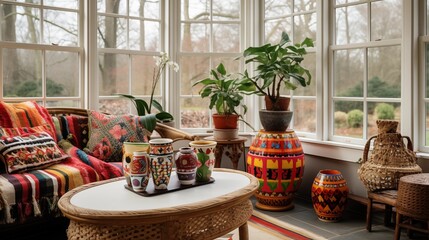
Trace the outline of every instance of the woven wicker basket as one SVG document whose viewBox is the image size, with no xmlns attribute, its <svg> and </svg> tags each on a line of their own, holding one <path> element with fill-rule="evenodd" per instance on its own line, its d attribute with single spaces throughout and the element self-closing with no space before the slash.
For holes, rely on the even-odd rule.
<svg viewBox="0 0 429 240">
<path fill-rule="evenodd" d="M 400 136 L 402 134 L 395 132 L 399 122 L 390 120 L 377 120 L 377 125 L 379 130 L 379 134 L 370 138 L 366 143 L 363 155 L 363 159 L 361 167 L 358 170 L 358 174 L 361 180 L 366 187 L 368 191 L 376 191 L 390 189 L 397 189 L 399 180 L 400 177 L 411 174 L 421 173 L 422 169 L 416 164 L 416 156 L 414 152 L 412 143 L 409 137 L 405 136 Z M 374 138 L 374 145 L 372 153 L 368 160 L 368 154 L 371 142 Z M 407 148 L 405 145 L 403 139 L 407 139 Z"/>
</svg>

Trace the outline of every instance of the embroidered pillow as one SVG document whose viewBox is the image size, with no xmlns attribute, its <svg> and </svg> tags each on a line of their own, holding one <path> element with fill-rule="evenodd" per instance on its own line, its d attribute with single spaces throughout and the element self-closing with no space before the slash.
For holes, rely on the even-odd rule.
<svg viewBox="0 0 429 240">
<path fill-rule="evenodd" d="M 49 125 L 51 130 L 47 131 L 56 142 L 55 126 L 49 113 L 45 107 L 39 105 L 34 101 L 29 101 L 17 103 L 7 103 L 0 100 L 0 126 L 5 128 L 26 127 L 32 127 L 44 125 Z"/>
<path fill-rule="evenodd" d="M 122 160 L 122 148 L 123 142 L 129 141 L 132 142 L 148 142 L 147 134 L 148 131 L 144 129 L 139 116 L 129 115 L 107 115 L 96 111 L 88 110 L 88 117 L 89 139 L 87 146 L 85 150 L 87 153 L 101 160 L 109 162 L 117 162 Z"/>
<path fill-rule="evenodd" d="M 88 117 L 71 115 L 69 116 L 64 116 L 52 117 L 56 130 L 57 139 L 58 143 L 61 139 L 69 140 L 72 144 L 80 149 L 84 149 L 87 145 L 89 132 L 88 127 Z"/>
<path fill-rule="evenodd" d="M 12 136 L 2 136 L 0 139 L 0 156 L 6 167 L 8 173 L 22 172 L 23 171 L 43 168 L 63 160 L 69 157 L 61 151 L 52 137 L 47 132 L 41 132 L 39 133 L 25 133 L 21 135 Z"/>
</svg>

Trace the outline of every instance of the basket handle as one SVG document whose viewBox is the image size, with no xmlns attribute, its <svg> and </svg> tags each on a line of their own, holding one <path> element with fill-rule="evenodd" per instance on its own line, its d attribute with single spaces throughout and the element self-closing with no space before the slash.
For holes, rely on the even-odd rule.
<svg viewBox="0 0 429 240">
<path fill-rule="evenodd" d="M 377 135 L 375 135 L 373 136 L 366 141 L 368 142 L 366 142 L 363 154 L 363 159 L 361 163 L 362 163 L 366 162 L 368 158 L 368 154 L 370 146 L 371 140 L 377 137 Z"/>
<path fill-rule="evenodd" d="M 409 136 L 402 136 L 402 138 L 406 138 L 407 140 L 407 148 L 412 151 L 413 151 L 413 144 Z"/>
</svg>

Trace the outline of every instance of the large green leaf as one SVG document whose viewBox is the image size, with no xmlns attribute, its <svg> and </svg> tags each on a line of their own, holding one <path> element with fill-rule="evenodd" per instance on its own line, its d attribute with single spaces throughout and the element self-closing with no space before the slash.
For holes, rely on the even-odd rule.
<svg viewBox="0 0 429 240">
<path fill-rule="evenodd" d="M 153 132 L 154 128 L 155 130 L 156 122 L 157 122 L 155 114 L 146 114 L 148 115 L 140 116 L 140 121 L 143 126 L 150 132 Z"/>
</svg>

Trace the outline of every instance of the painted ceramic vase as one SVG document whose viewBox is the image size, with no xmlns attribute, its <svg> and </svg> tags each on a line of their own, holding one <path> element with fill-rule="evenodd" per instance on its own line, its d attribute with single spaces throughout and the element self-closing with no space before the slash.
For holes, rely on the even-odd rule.
<svg viewBox="0 0 429 240">
<path fill-rule="evenodd" d="M 173 163 L 173 153 L 169 153 L 171 154 L 157 155 L 150 155 L 150 170 L 155 190 L 166 190 L 170 181 Z"/>
<path fill-rule="evenodd" d="M 122 161 L 123 173 L 125 177 L 128 186 L 132 187 L 130 177 L 130 164 L 133 158 L 133 153 L 136 152 L 143 152 L 147 153 L 149 150 L 149 143 L 141 142 L 124 142 L 123 145 L 122 150 L 123 154 Z"/>
<path fill-rule="evenodd" d="M 196 154 L 198 159 L 197 163 L 196 182 L 209 182 L 215 165 L 215 156 L 214 152 L 217 144 L 215 141 L 203 140 L 198 140 L 196 141 L 191 141 L 189 144 L 193 149 Z"/>
<path fill-rule="evenodd" d="M 153 155 L 158 155 L 169 154 L 173 153 L 173 145 L 172 147 L 173 140 L 168 138 L 160 138 L 158 139 L 153 139 L 149 141 L 150 147 L 150 154 Z"/>
<path fill-rule="evenodd" d="M 288 210 L 293 208 L 293 195 L 298 189 L 301 183 L 304 170 L 304 154 L 301 143 L 294 131 L 289 129 L 283 132 L 271 132 L 263 130 L 259 131 L 252 142 L 247 155 L 247 172 L 259 179 L 260 185 L 255 195 L 257 201 L 255 206 L 260 209 L 271 211 L 281 211 Z"/>
<path fill-rule="evenodd" d="M 154 185 L 155 190 L 166 190 L 170 181 L 171 173 L 173 165 L 174 157 L 173 149 L 172 144 L 173 140 L 168 138 L 161 138 L 157 139 L 153 139 L 149 141 L 150 147 L 150 170 Z"/>
<path fill-rule="evenodd" d="M 327 222 L 336 222 L 340 220 L 344 210 L 347 202 L 347 198 L 349 191 L 346 181 L 343 177 L 340 171 L 327 169 L 329 170 L 320 170 L 313 182 L 312 186 L 311 195 L 314 209 L 319 219 L 319 220 Z"/>
<path fill-rule="evenodd" d="M 197 164 L 198 160 L 196 154 L 191 147 L 181 147 L 175 156 L 175 162 L 177 175 L 179 180 L 182 185 L 191 185 L 195 183 Z"/>
</svg>

